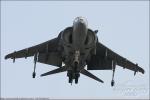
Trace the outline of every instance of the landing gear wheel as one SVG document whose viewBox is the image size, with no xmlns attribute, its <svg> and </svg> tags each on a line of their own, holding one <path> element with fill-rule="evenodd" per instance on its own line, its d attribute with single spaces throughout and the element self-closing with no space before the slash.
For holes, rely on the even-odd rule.
<svg viewBox="0 0 150 100">
<path fill-rule="evenodd" d="M 69 83 L 72 83 L 72 77 L 70 75 L 69 79 Z"/>
<path fill-rule="evenodd" d="M 34 70 L 32 76 L 34 79 L 36 75 L 36 73 L 35 72 L 37 59 L 37 52 L 34 56 Z"/>
<path fill-rule="evenodd" d="M 78 82 L 78 78 L 75 78 L 75 84 L 79 83 Z"/>
<path fill-rule="evenodd" d="M 75 75 L 75 84 L 79 83 L 78 82 L 78 79 L 80 75 L 81 74 L 77 73 Z"/>
<path fill-rule="evenodd" d="M 33 72 L 32 77 L 35 78 L 36 74 L 37 73 Z"/>
<path fill-rule="evenodd" d="M 111 86 L 114 86 L 115 83 L 113 79 L 111 82 Z"/>
</svg>

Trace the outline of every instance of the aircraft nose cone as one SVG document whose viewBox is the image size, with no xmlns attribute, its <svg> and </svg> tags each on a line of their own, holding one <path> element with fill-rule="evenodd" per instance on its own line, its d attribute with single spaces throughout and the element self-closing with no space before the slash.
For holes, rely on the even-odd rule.
<svg viewBox="0 0 150 100">
<path fill-rule="evenodd" d="M 79 17 L 79 21 L 82 23 L 84 23 L 84 20 L 80 18 Z"/>
<path fill-rule="evenodd" d="M 74 24 L 76 23 L 81 24 L 85 24 L 83 25 L 87 26 L 87 20 L 83 17 L 77 17 L 76 19 L 75 17 Z"/>
</svg>

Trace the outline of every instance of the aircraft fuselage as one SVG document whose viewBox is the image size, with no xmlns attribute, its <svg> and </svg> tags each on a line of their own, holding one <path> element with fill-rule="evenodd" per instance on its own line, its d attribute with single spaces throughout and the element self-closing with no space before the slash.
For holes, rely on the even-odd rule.
<svg viewBox="0 0 150 100">
<path fill-rule="evenodd" d="M 72 30 L 69 34 L 69 31 L 67 36 L 67 31 L 64 32 L 65 35 L 63 35 L 64 38 L 69 39 L 67 43 L 69 45 L 64 45 L 63 48 L 64 46 L 65 59 L 64 64 L 65 62 L 65 67 L 66 67 L 68 71 L 67 75 L 69 78 L 69 82 L 72 83 L 72 79 L 75 79 L 75 83 L 77 83 L 78 78 L 80 74 L 79 74 L 81 70 L 83 70 L 85 68 L 86 64 L 86 60 L 87 60 L 91 50 L 95 49 L 94 47 L 96 43 L 95 41 L 95 35 L 94 31 L 93 33 L 88 32 L 89 30 L 87 25 L 87 21 L 81 17 L 78 17 L 74 20 Z M 94 37 L 93 39 L 90 38 Z"/>
</svg>

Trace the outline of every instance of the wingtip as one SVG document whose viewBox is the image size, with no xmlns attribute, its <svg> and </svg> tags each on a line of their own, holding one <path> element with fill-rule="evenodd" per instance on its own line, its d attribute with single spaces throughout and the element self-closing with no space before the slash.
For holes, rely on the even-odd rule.
<svg viewBox="0 0 150 100">
<path fill-rule="evenodd" d="M 8 55 L 7 54 L 4 58 L 6 61 L 8 59 Z"/>
<path fill-rule="evenodd" d="M 4 58 L 6 60 L 10 58 L 12 59 L 13 57 L 13 53 L 9 53 L 11 54 L 7 54 Z"/>
<path fill-rule="evenodd" d="M 145 72 L 143 68 L 142 67 L 140 72 L 143 74 L 145 74 Z"/>
<path fill-rule="evenodd" d="M 138 64 L 135 65 L 138 67 L 138 71 L 142 73 L 142 74 L 146 74 L 145 73 L 144 69 L 138 66 Z"/>
<path fill-rule="evenodd" d="M 145 71 L 143 69 L 142 74 L 145 74 Z"/>
</svg>

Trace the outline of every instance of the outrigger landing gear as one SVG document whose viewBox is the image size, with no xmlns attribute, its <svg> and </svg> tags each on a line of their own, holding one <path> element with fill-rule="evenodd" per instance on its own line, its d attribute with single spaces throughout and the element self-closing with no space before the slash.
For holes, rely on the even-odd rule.
<svg viewBox="0 0 150 100">
<path fill-rule="evenodd" d="M 37 59 L 37 54 L 35 54 L 34 57 L 34 71 L 32 75 L 33 78 L 35 78 L 36 74 L 35 72 Z"/>
<path fill-rule="evenodd" d="M 14 51 L 13 56 L 13 63 L 15 63 L 16 51 Z"/>
<path fill-rule="evenodd" d="M 112 67 L 113 73 L 112 77 L 111 86 L 114 86 L 115 82 L 114 79 L 115 67 L 116 65 L 114 61 L 112 61 Z"/>
<path fill-rule="evenodd" d="M 111 86 L 114 86 L 115 83 L 113 79 L 111 82 Z"/>
<path fill-rule="evenodd" d="M 35 78 L 36 74 L 37 73 L 33 72 L 32 77 Z"/>
</svg>

